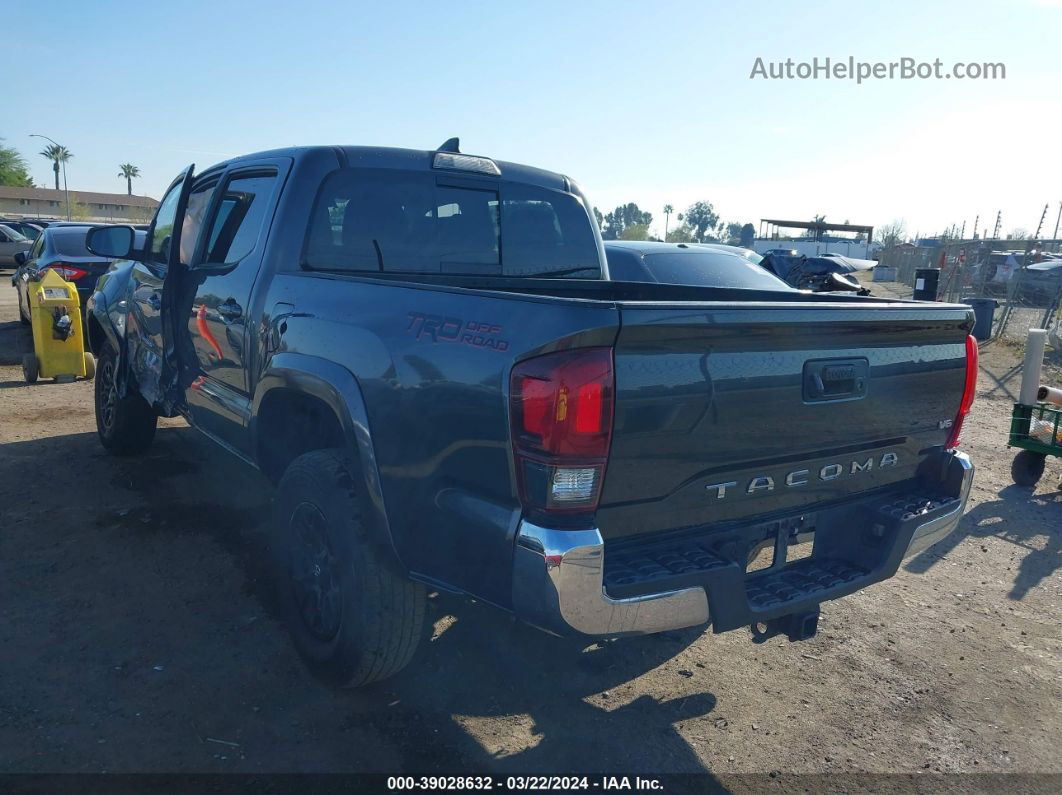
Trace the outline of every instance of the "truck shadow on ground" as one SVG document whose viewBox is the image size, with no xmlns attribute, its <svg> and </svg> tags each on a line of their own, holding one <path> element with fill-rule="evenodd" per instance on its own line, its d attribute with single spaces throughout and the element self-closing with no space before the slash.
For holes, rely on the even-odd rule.
<svg viewBox="0 0 1062 795">
<path fill-rule="evenodd" d="M 268 522 L 272 492 L 264 479 L 248 467 L 213 450 L 189 428 L 161 427 L 149 453 L 134 458 L 106 456 L 92 432 L 4 444 L 0 465 L 0 495 L 22 528 L 13 536 L 35 546 L 23 577 L 59 601 L 69 598 L 63 572 L 75 567 L 87 577 L 117 577 L 127 582 L 138 611 L 97 593 L 92 610 L 67 614 L 60 648 L 84 649 L 88 639 L 108 648 L 128 648 L 130 657 L 164 658 L 169 647 L 180 644 L 197 690 L 216 693 L 211 721 L 246 721 L 247 699 L 273 699 L 261 715 L 298 716 L 301 726 L 315 725 L 312 750 L 318 771 L 381 768 L 381 747 L 401 757 L 401 772 L 527 774 L 706 772 L 705 765 L 678 731 L 677 723 L 704 718 L 715 708 L 715 696 L 696 684 L 710 678 L 702 663 L 665 665 L 699 639 L 703 628 L 592 644 L 560 640 L 518 623 L 492 608 L 437 594 L 429 603 L 429 638 L 414 663 L 395 679 L 357 691 L 330 690 L 315 682 L 298 663 L 282 628 L 273 588 Z M 173 602 L 196 607 L 169 617 L 173 623 L 149 651 L 142 651 L 144 624 L 165 609 L 149 584 L 126 573 L 164 566 Z M 25 507 L 14 500 L 29 483 L 48 476 L 57 462 L 84 475 L 66 496 L 65 508 L 41 501 Z M 118 697 L 106 683 L 88 679 L 57 700 L 105 699 L 113 710 L 146 697 L 135 688 Z M 277 660 L 237 697 L 220 695 L 244 673 L 232 655 Z M 176 723 L 205 720 L 197 704 L 178 696 L 163 704 Z M 242 574 L 239 584 L 219 576 L 218 556 L 227 556 Z M 251 597 L 270 621 L 254 621 L 233 590 Z M 265 762 L 277 769 L 298 769 L 282 750 Z M 97 549 L 88 567 L 73 549 Z M 306 754 L 308 738 L 292 737 L 291 742 Z M 650 696 L 646 684 L 632 681 L 653 671 Z M 30 657 L 12 673 L 37 669 Z M 225 644 L 233 640 L 241 647 L 236 654 Z M 359 734 L 371 742 L 350 745 Z M 70 560 L 55 551 L 70 549 Z M 194 544 L 198 536 L 214 544 Z"/>
<path fill-rule="evenodd" d="M 709 692 L 662 699 L 642 694 L 632 699 L 623 694 L 631 681 L 669 661 L 696 640 L 704 630 L 694 630 L 591 644 L 565 641 L 512 622 L 492 610 L 447 599 L 435 599 L 434 614 L 453 624 L 431 641 L 416 666 L 382 689 L 401 703 L 373 710 L 368 717 L 381 730 L 413 737 L 414 742 L 402 744 L 410 769 L 468 770 L 487 769 L 500 773 L 675 772 L 705 772 L 706 768 L 677 730 L 678 722 L 704 717 L 715 708 L 716 698 Z M 431 740 L 441 721 L 424 721 L 425 712 L 452 724 L 444 746 Z M 675 689 L 680 689 L 693 671 L 674 671 Z"/>
<path fill-rule="evenodd" d="M 986 538 L 997 537 L 1027 550 L 1019 565 L 1008 597 L 1019 601 L 1062 566 L 1062 532 L 1059 528 L 1059 512 L 1062 507 L 1062 492 L 1032 495 L 1029 489 L 1010 484 L 998 492 L 999 499 L 978 504 L 964 516 L 957 530 L 907 563 L 905 569 L 915 573 L 924 573 L 947 556 L 967 538 Z"/>
</svg>

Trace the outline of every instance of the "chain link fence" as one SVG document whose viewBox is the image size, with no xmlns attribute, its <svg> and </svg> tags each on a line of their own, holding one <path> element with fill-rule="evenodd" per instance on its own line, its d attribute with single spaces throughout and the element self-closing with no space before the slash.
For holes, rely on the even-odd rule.
<svg viewBox="0 0 1062 795">
<path fill-rule="evenodd" d="M 937 300 L 962 303 L 975 297 L 997 300 L 992 337 L 1024 341 L 1029 328 L 1052 328 L 1059 324 L 1062 299 L 1062 240 L 1037 241 L 1013 239 L 950 241 L 934 247 L 897 246 L 882 251 L 873 281 L 894 281 L 893 291 L 905 297 L 913 295 L 917 270 L 934 269 L 939 272 Z"/>
</svg>

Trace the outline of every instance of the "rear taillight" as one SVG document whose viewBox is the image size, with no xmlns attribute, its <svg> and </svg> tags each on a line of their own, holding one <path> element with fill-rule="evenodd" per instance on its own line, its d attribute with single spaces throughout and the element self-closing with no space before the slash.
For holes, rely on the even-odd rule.
<svg viewBox="0 0 1062 795">
<path fill-rule="evenodd" d="M 978 367 L 978 357 L 979 351 L 977 341 L 973 336 L 968 336 L 966 340 L 966 368 L 964 389 L 959 409 L 953 423 L 947 440 L 945 444 L 946 449 L 954 449 L 959 445 L 964 420 L 969 413 L 975 398 Z"/>
<path fill-rule="evenodd" d="M 518 363 L 512 371 L 510 387 L 511 430 L 520 499 L 526 507 L 552 513 L 587 513 L 597 509 L 612 433 L 614 389 L 613 356 L 611 348 L 590 348 L 548 354 Z"/>
<path fill-rule="evenodd" d="M 44 270 L 51 270 L 55 272 L 66 281 L 76 281 L 87 275 L 89 271 L 69 264 L 61 263 L 55 263 L 44 268 Z"/>
</svg>

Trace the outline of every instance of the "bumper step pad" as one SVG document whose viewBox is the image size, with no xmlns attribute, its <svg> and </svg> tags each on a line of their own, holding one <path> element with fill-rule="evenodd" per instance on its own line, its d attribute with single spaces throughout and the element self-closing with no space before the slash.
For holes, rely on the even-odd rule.
<svg viewBox="0 0 1062 795">
<path fill-rule="evenodd" d="M 906 521 L 936 510 L 952 503 L 958 503 L 959 499 L 955 497 L 927 494 L 914 494 L 902 496 L 881 506 L 878 510 L 890 518 L 902 521 Z"/>
<path fill-rule="evenodd" d="M 868 571 L 839 560 L 821 559 L 807 559 L 788 565 L 783 569 L 771 574 L 748 579 L 746 590 L 748 600 L 753 609 L 761 610 L 811 596 L 820 591 L 826 591 L 865 576 Z"/>
<path fill-rule="evenodd" d="M 683 587 L 681 582 L 669 582 L 678 577 L 697 576 L 729 564 L 708 549 L 706 545 L 691 540 L 685 543 L 662 545 L 658 548 L 648 547 L 607 554 L 604 579 L 605 588 L 608 593 L 616 595 L 622 593 L 625 587 L 645 585 L 667 579 L 672 587 Z"/>
</svg>

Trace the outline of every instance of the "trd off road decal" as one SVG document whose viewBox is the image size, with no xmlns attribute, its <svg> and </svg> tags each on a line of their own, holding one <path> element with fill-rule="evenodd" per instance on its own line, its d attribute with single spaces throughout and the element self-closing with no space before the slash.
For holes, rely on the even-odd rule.
<svg viewBox="0 0 1062 795">
<path fill-rule="evenodd" d="M 416 312 L 409 312 L 410 321 L 406 330 L 418 340 L 429 340 L 434 343 L 458 343 L 502 352 L 508 350 L 509 342 L 497 336 L 503 331 L 500 325 L 485 321 L 470 320 L 466 321 L 460 318 Z"/>
</svg>

